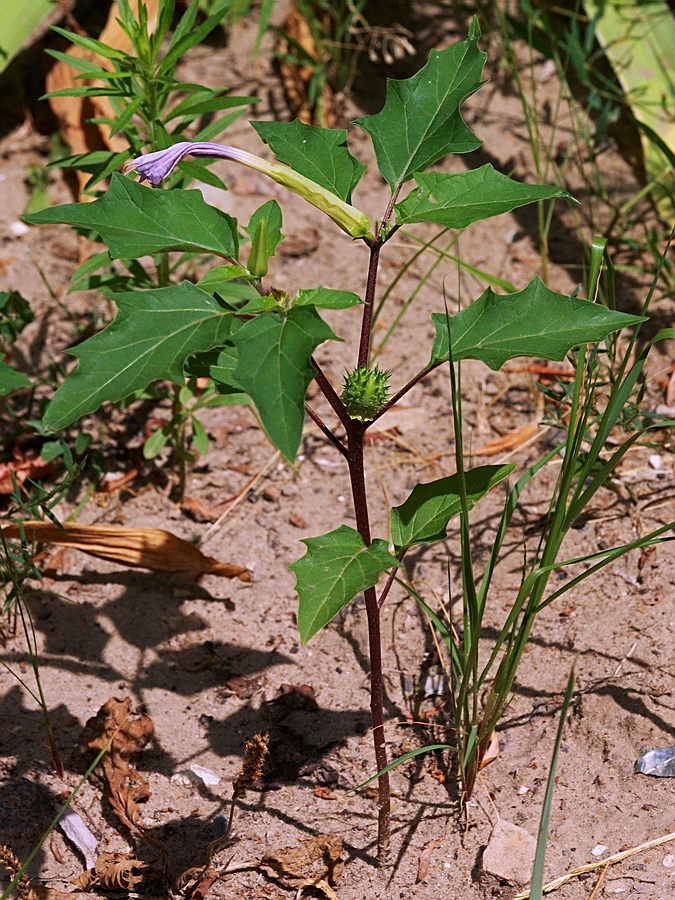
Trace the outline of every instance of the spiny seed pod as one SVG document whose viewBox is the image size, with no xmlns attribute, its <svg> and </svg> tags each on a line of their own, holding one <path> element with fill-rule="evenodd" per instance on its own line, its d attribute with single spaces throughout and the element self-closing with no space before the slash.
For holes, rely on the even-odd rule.
<svg viewBox="0 0 675 900">
<path fill-rule="evenodd" d="M 388 391 L 389 372 L 382 370 L 377 367 L 372 369 L 364 367 L 355 369 L 345 374 L 344 387 L 341 398 L 350 417 L 362 421 L 369 421 L 381 410 L 386 400 Z"/>
</svg>

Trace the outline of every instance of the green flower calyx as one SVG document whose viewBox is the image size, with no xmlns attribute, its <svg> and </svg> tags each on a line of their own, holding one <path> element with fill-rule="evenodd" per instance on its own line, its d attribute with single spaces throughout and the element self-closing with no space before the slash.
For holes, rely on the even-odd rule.
<svg viewBox="0 0 675 900">
<path fill-rule="evenodd" d="M 344 387 L 341 398 L 350 417 L 362 421 L 370 421 L 380 412 L 386 401 L 389 387 L 389 372 L 376 368 L 359 367 L 345 374 Z"/>
</svg>

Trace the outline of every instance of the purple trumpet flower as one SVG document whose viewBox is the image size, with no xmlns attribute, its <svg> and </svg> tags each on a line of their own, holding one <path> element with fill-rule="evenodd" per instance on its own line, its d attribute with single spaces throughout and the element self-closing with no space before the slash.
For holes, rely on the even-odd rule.
<svg viewBox="0 0 675 900">
<path fill-rule="evenodd" d="M 302 197 L 327 215 L 351 237 L 364 239 L 369 244 L 375 240 L 371 233 L 369 220 L 363 212 L 348 204 L 332 192 L 286 165 L 265 160 L 244 150 L 216 143 L 182 141 L 166 149 L 146 154 L 127 162 L 123 169 L 125 173 L 136 171 L 140 174 L 140 182 L 146 180 L 156 186 L 171 173 L 175 167 L 185 156 L 192 155 L 197 157 L 229 159 L 260 172 Z"/>
<path fill-rule="evenodd" d="M 164 150 L 148 153 L 127 162 L 124 168 L 124 172 L 138 171 L 140 175 L 140 182 L 147 180 L 155 187 L 170 174 L 178 163 L 187 155 L 208 158 L 221 158 L 228 159 L 248 165 L 254 168 L 260 168 L 253 163 L 264 163 L 265 161 L 245 151 L 232 147 L 211 142 L 196 142 L 184 141 L 179 142 Z"/>
</svg>

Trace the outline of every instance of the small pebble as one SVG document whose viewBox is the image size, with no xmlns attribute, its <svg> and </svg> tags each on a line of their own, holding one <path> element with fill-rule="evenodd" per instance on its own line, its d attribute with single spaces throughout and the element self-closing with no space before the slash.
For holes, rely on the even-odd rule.
<svg viewBox="0 0 675 900">
<path fill-rule="evenodd" d="M 26 235 L 29 231 L 29 227 L 23 221 L 17 220 L 9 224 L 9 230 L 13 236 L 18 238 Z"/>
<path fill-rule="evenodd" d="M 220 776 L 211 770 L 198 764 L 193 764 L 189 767 L 192 772 L 208 786 L 217 785 L 221 780 Z"/>
<path fill-rule="evenodd" d="M 662 862 L 663 866 L 667 868 L 673 868 L 675 865 L 675 855 L 671 854 L 667 854 L 664 858 Z"/>
<path fill-rule="evenodd" d="M 591 851 L 592 855 L 597 858 L 601 857 L 607 850 L 607 846 L 601 844 L 597 844 Z"/>
</svg>

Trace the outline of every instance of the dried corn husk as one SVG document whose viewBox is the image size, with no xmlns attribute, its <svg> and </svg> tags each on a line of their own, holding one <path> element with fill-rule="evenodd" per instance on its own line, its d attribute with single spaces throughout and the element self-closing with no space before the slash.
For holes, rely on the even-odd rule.
<svg viewBox="0 0 675 900">
<path fill-rule="evenodd" d="M 145 568 L 173 575 L 182 580 L 191 581 L 207 574 L 249 581 L 251 576 L 245 568 L 206 557 L 197 547 L 167 531 L 153 528 L 133 528 L 99 525 L 81 525 L 74 523 L 66 523 L 60 526 L 38 521 L 26 521 L 21 524 L 9 523 L 0 526 L 3 535 L 7 538 L 20 538 L 22 528 L 27 540 L 74 548 L 93 556 L 133 567 Z"/>
</svg>

